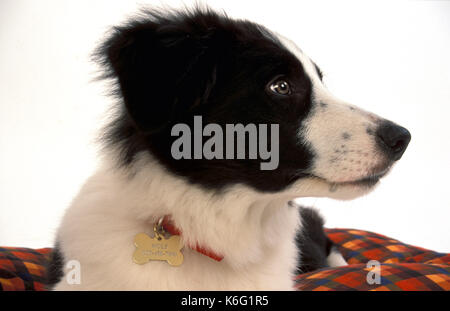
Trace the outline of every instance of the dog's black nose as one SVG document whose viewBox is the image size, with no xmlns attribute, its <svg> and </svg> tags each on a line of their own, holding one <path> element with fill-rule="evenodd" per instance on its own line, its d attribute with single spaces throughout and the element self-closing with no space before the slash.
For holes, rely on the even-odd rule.
<svg viewBox="0 0 450 311">
<path fill-rule="evenodd" d="M 391 159 L 395 161 L 399 160 L 402 156 L 408 145 L 411 139 L 411 135 L 409 131 L 405 128 L 397 125 L 389 121 L 385 121 L 381 123 L 376 132 L 377 139 L 378 143 L 389 155 Z"/>
</svg>

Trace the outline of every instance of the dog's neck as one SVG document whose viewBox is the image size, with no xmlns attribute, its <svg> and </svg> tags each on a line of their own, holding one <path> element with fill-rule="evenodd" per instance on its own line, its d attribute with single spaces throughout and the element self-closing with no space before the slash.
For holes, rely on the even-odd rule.
<svg viewBox="0 0 450 311">
<path fill-rule="evenodd" d="M 255 263 L 265 256 L 264 252 L 271 252 L 287 241 L 293 241 L 299 222 L 298 212 L 295 207 L 288 206 L 288 202 L 291 198 L 284 195 L 279 195 L 259 193 L 244 185 L 236 185 L 220 192 L 216 192 L 188 183 L 184 178 L 178 177 L 170 173 L 158 162 L 146 155 L 142 155 L 129 167 L 120 169 L 108 167 L 104 169 L 117 187 L 114 194 L 121 197 L 120 202 L 126 197 L 127 207 L 123 207 L 123 211 L 127 213 L 127 217 L 133 217 L 139 221 L 147 222 L 150 228 L 161 217 L 169 215 L 175 224 L 181 231 L 184 242 L 189 245 L 201 245 L 225 257 L 223 261 L 235 267 Z"/>
</svg>

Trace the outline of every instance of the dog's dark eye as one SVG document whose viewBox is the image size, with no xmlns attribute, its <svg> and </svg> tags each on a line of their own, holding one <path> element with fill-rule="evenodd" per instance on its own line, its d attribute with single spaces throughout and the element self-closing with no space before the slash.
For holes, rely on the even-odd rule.
<svg viewBox="0 0 450 311">
<path fill-rule="evenodd" d="M 282 95 L 288 95 L 292 92 L 291 91 L 289 83 L 284 80 L 278 80 L 270 85 L 270 90 L 275 93 Z"/>
</svg>

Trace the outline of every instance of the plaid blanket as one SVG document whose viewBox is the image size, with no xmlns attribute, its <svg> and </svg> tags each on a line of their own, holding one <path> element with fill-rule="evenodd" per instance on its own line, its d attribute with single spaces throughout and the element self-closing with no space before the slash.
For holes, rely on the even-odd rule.
<svg viewBox="0 0 450 311">
<path fill-rule="evenodd" d="M 300 290 L 333 291 L 359 290 L 364 291 L 415 291 L 450 290 L 450 254 L 440 253 L 402 243 L 397 240 L 378 234 L 366 231 L 347 229 L 326 229 L 327 235 L 337 246 L 349 265 L 341 267 L 325 268 L 296 276 L 296 288 Z M 373 264 L 368 265 L 369 261 L 378 265 L 376 268 Z M 371 278 L 378 272 L 378 278 Z"/>
<path fill-rule="evenodd" d="M 45 265 L 51 252 L 51 248 L 34 249 L 26 248 L 4 247 L 0 247 L 0 290 L 5 290 L 9 291 L 16 290 L 44 290 L 45 278 Z"/>
<path fill-rule="evenodd" d="M 295 278 L 297 290 L 334 291 L 361 290 L 387 291 L 430 290 L 450 290 L 450 254 L 444 254 L 405 244 L 385 236 L 365 231 L 348 229 L 326 229 L 328 236 L 337 246 L 349 265 L 341 267 L 326 268 L 299 275 Z M 51 248 L 36 249 L 9 247 L 0 247 L 0 290 L 45 290 L 45 265 L 49 258 L 51 252 Z M 377 265 L 368 265 L 369 260 Z"/>
</svg>

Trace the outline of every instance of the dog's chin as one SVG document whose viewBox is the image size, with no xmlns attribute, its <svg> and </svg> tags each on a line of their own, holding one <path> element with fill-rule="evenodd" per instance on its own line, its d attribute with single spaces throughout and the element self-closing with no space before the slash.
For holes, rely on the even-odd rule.
<svg viewBox="0 0 450 311">
<path fill-rule="evenodd" d="M 356 198 L 367 194 L 374 190 L 379 183 L 382 178 L 388 174 L 392 166 L 388 165 L 383 169 L 377 172 L 361 178 L 353 180 L 340 182 L 332 181 L 320 177 L 314 176 L 315 178 L 322 179 L 328 186 L 328 193 L 327 197 L 339 199 L 348 200 Z"/>
<path fill-rule="evenodd" d="M 342 186 L 346 186 L 346 185 L 355 187 L 372 188 L 379 183 L 380 179 L 384 176 L 384 174 L 382 175 L 378 175 L 363 177 L 363 178 L 351 181 L 339 182 L 335 182 L 327 180 L 326 180 L 331 186 L 331 192 L 336 186 L 336 188 Z"/>
<path fill-rule="evenodd" d="M 295 183 L 292 189 L 297 192 L 296 196 L 301 197 L 324 197 L 341 200 L 351 200 L 365 195 L 373 191 L 380 182 L 381 178 L 387 174 L 388 170 L 387 170 L 381 174 L 372 175 L 351 181 L 339 182 L 331 181 L 324 178 L 312 175 L 302 178 Z"/>
<path fill-rule="evenodd" d="M 333 182 L 324 180 L 328 185 L 328 193 L 327 197 L 336 199 L 345 200 L 351 200 L 360 197 L 369 193 L 374 190 L 379 183 L 381 177 L 369 177 L 358 180 L 345 182 Z"/>
</svg>

